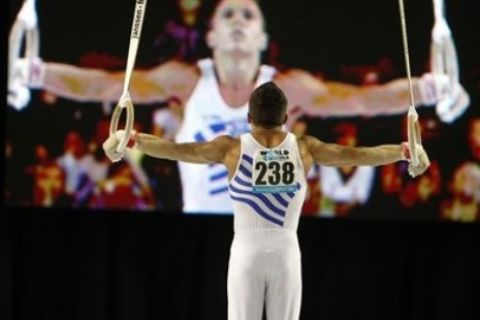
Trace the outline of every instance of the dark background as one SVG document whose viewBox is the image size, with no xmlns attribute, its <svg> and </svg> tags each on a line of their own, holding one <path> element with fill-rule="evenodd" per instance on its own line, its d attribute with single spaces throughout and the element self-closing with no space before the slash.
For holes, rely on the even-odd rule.
<svg viewBox="0 0 480 320">
<path fill-rule="evenodd" d="M 226 217 L 136 214 L 116 212 L 106 213 L 34 211 L 30 210 L 10 210 L 9 214 L 2 218 L 0 232 L 0 319 L 178 319 L 191 320 L 195 319 L 216 320 L 226 319 L 226 281 L 229 247 L 232 235 L 232 218 Z M 476 224 L 391 221 L 331 220 L 304 217 L 298 230 L 302 253 L 304 287 L 301 319 L 396 319 L 474 320 L 480 317 L 479 299 L 480 295 L 480 227 Z"/>
<path fill-rule="evenodd" d="M 0 222 L 0 319 L 186 319 L 226 319 L 226 277 L 229 247 L 232 235 L 232 217 L 170 215 L 112 210 L 100 212 L 74 210 L 4 207 Z M 304 285 L 302 319 L 480 319 L 480 228 L 478 223 L 469 224 L 399 219 L 325 219 L 303 217 L 298 228 L 302 252 Z M 280 64 L 317 69 L 334 79 L 339 72 L 339 66 L 375 63 L 382 56 L 390 56 L 400 73 L 403 64 L 397 1 L 297 1 L 288 6 L 271 0 L 263 2 L 269 32 L 281 48 Z M 42 55 L 46 60 L 76 63 L 82 54 L 93 47 L 119 55 L 126 53 L 133 1 L 39 1 L 38 5 L 42 27 Z M 478 91 L 479 23 L 474 8 L 475 1 L 446 1 L 450 24 L 455 37 L 462 67 L 462 81 L 470 92 Z M 431 0 L 413 1 L 406 1 L 413 73 L 421 74 L 428 60 L 429 31 L 432 23 Z M 155 21 L 173 11 L 168 1 L 162 1 L 157 9 L 150 0 L 145 23 L 144 39 L 148 39 L 148 30 L 155 34 Z M 146 47 L 139 58 L 146 66 L 154 61 Z M 19 1 L 9 1 L 8 12 L 14 14 L 19 8 Z M 447 148 L 455 153 L 455 137 L 452 133 Z M 463 123 L 461 119 L 451 130 L 461 132 Z M 13 16 L 5 14 L 5 21 L 12 22 Z M 376 212 L 377 218 L 388 212 Z"/>
</svg>

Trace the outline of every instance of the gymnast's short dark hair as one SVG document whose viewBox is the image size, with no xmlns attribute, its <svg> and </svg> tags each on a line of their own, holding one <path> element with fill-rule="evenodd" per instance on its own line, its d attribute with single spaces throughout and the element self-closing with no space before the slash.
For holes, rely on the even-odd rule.
<svg viewBox="0 0 480 320">
<path fill-rule="evenodd" d="M 283 125 L 284 124 L 288 101 L 282 90 L 273 82 L 267 82 L 254 90 L 249 101 L 249 114 L 253 124 L 259 126 L 266 128 L 271 128 Z"/>
</svg>

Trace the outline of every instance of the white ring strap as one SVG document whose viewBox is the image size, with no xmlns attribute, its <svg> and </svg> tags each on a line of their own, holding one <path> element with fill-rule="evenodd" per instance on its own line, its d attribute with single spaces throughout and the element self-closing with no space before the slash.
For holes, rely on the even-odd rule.
<svg viewBox="0 0 480 320">
<path fill-rule="evenodd" d="M 418 156 L 417 149 L 417 145 L 421 145 L 421 139 L 420 126 L 418 122 L 418 115 L 415 108 L 415 104 L 413 90 L 412 80 L 410 68 L 410 63 L 407 33 L 406 21 L 405 16 L 405 12 L 403 0 L 399 0 L 399 5 L 400 11 L 402 32 L 402 36 L 404 51 L 404 56 L 406 68 L 409 89 L 410 105 L 408 113 L 408 125 L 407 123 L 408 140 L 410 151 L 411 157 L 411 161 L 413 165 L 417 165 L 419 161 Z"/>
<path fill-rule="evenodd" d="M 127 145 L 133 128 L 134 118 L 134 113 L 133 104 L 130 97 L 129 91 L 131 79 L 134 67 L 139 44 L 143 23 L 147 2 L 147 0 L 136 0 L 131 32 L 126 70 L 125 75 L 123 93 L 112 115 L 110 126 L 110 135 L 113 135 L 117 130 L 120 117 L 123 109 L 126 109 L 127 117 L 126 119 L 124 140 L 120 141 L 116 152 L 123 153 Z"/>
</svg>

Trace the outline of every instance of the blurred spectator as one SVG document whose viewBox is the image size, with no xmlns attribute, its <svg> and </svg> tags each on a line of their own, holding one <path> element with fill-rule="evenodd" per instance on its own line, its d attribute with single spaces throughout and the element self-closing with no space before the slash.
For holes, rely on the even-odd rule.
<svg viewBox="0 0 480 320">
<path fill-rule="evenodd" d="M 320 215 L 329 216 L 333 215 L 338 216 L 344 216 L 349 214 L 354 210 L 363 205 L 368 201 L 370 195 L 375 174 L 375 168 L 367 166 L 360 166 L 356 167 L 350 166 L 335 167 L 319 166 L 320 187 L 322 198 L 320 208 Z M 346 122 L 341 122 L 335 127 L 334 131 L 337 137 L 336 143 L 344 146 L 355 147 L 358 145 L 358 127 L 352 123 Z"/>
<path fill-rule="evenodd" d="M 183 106 L 181 100 L 174 96 L 168 99 L 166 103 L 166 107 L 160 108 L 153 112 L 152 121 L 152 134 L 164 138 L 164 139 L 173 141 L 177 132 L 180 127 L 183 116 Z"/>
<path fill-rule="evenodd" d="M 306 179 L 307 181 L 307 188 L 306 195 L 304 203 L 302 210 L 302 215 L 318 215 L 320 208 L 320 202 L 322 198 L 320 185 L 318 181 L 319 181 L 319 167 L 315 164 L 307 175 Z"/>
<path fill-rule="evenodd" d="M 408 163 L 404 162 L 399 164 L 391 164 L 383 166 L 380 170 L 380 178 L 382 190 L 386 195 L 391 195 L 395 196 L 399 204 L 404 208 L 411 208 L 423 204 L 427 204 L 434 196 L 438 196 L 440 194 L 441 186 L 441 181 L 440 168 L 438 162 L 433 159 L 430 168 L 422 175 L 414 179 L 409 178 L 408 173 Z"/>
<path fill-rule="evenodd" d="M 108 178 L 98 182 L 95 188 L 89 204 L 93 208 L 105 208 L 138 209 L 153 209 L 154 201 L 150 190 L 143 184 L 137 180 L 131 165 L 126 160 L 112 165 L 109 168 Z"/>
<path fill-rule="evenodd" d="M 63 154 L 58 157 L 57 162 L 64 171 L 66 179 L 65 188 L 65 193 L 70 200 L 70 204 L 74 206 L 80 206 L 87 205 L 89 199 L 97 182 L 105 178 L 106 176 L 109 164 L 105 161 L 97 161 L 92 154 L 87 152 L 92 150 L 87 150 L 85 141 L 78 132 L 70 131 L 65 135 Z M 94 148 L 94 145 L 89 146 Z"/>
<path fill-rule="evenodd" d="M 318 182 L 318 166 L 315 164 L 307 175 L 307 188 L 306 195 L 303 206 L 302 211 L 302 215 L 316 215 L 318 211 L 319 206 L 320 192 L 320 188 Z M 294 116 L 289 119 L 293 119 L 286 125 L 290 128 L 289 130 L 298 138 L 305 136 L 308 132 L 308 118 L 306 117 L 295 118 Z M 293 113 L 297 108 L 292 108 Z"/>
<path fill-rule="evenodd" d="M 452 179 L 448 185 L 450 193 L 449 198 L 442 202 L 441 209 L 441 213 L 442 217 L 449 220 L 466 221 L 480 220 L 480 118 L 472 118 L 469 123 L 467 135 L 467 140 L 470 152 L 471 159 L 459 165 L 454 171 Z"/>
<path fill-rule="evenodd" d="M 453 177 L 453 181 L 450 181 L 449 188 L 451 195 L 448 199 L 443 202 L 442 201 L 441 212 L 442 217 L 449 220 L 462 221 L 472 221 L 480 219 L 480 166 L 478 163 L 468 162 L 470 163 L 465 163 L 455 170 Z"/>
<path fill-rule="evenodd" d="M 157 159 L 143 155 L 140 161 L 140 165 L 144 169 L 154 196 L 155 202 L 155 208 L 165 211 L 176 212 L 180 212 L 182 208 L 182 191 L 177 163 L 166 159 Z M 171 97 L 167 102 L 166 107 L 161 108 L 153 112 L 152 119 L 152 134 L 167 140 L 174 140 L 176 132 L 181 124 L 183 106 L 181 105 L 181 101 L 175 97 Z"/>
<path fill-rule="evenodd" d="M 61 167 L 52 159 L 46 146 L 40 144 L 35 147 L 35 164 L 26 168 L 26 172 L 32 175 L 33 181 L 33 205 L 41 207 L 51 207 L 59 204 L 60 201 L 64 194 L 65 186 L 65 176 Z"/>
</svg>

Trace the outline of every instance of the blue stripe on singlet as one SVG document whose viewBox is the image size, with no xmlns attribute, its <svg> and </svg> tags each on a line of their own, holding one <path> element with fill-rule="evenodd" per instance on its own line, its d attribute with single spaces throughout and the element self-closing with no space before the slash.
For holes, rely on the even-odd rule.
<svg viewBox="0 0 480 320">
<path fill-rule="evenodd" d="M 253 164 L 253 158 L 242 153 L 241 161 L 237 173 L 229 185 L 230 193 L 232 200 L 246 204 L 257 214 L 263 218 L 277 225 L 282 226 L 284 225 L 283 219 L 285 218 L 287 209 L 290 203 L 291 198 L 295 196 L 296 192 L 280 193 L 273 193 L 269 196 L 259 193 L 254 193 L 252 190 L 252 171 L 250 168 Z M 246 187 L 248 190 L 243 190 L 239 188 L 241 186 Z M 297 183 L 297 189 L 300 189 L 300 184 Z M 265 209 L 261 208 L 265 205 Z"/>
<path fill-rule="evenodd" d="M 242 159 L 246 161 L 251 165 L 253 164 L 253 158 L 245 154 L 243 154 L 242 157 Z"/>
<path fill-rule="evenodd" d="M 267 197 L 262 194 L 258 193 L 254 193 L 250 191 L 242 190 L 237 188 L 231 184 L 230 185 L 230 190 L 234 192 L 239 194 L 243 194 L 252 197 L 254 197 L 259 200 L 270 210 L 276 214 L 282 217 L 285 217 L 285 210 L 283 210 L 275 206 Z"/>
<path fill-rule="evenodd" d="M 250 171 L 241 164 L 239 167 L 239 169 L 247 178 L 251 178 L 252 176 L 252 172 Z"/>
<path fill-rule="evenodd" d="M 249 183 L 241 179 L 240 177 L 236 176 L 234 179 L 234 181 L 238 183 L 240 185 L 247 187 L 252 187 L 251 184 L 252 183 Z"/>
<path fill-rule="evenodd" d="M 279 193 L 272 193 L 272 194 L 278 202 L 282 204 L 283 206 L 288 207 L 289 203 L 289 202 L 282 197 Z"/>
<path fill-rule="evenodd" d="M 267 220 L 271 222 L 280 226 L 284 226 L 284 222 L 280 220 L 270 216 L 264 211 L 253 201 L 249 199 L 241 197 L 239 197 L 231 195 L 231 198 L 236 201 L 238 201 L 244 203 L 248 205 L 258 214 Z"/>
<path fill-rule="evenodd" d="M 292 198 L 296 195 L 295 194 L 294 192 L 290 192 L 286 194 L 291 198 Z M 300 183 L 297 182 L 296 189 L 297 187 L 297 191 L 300 190 L 301 186 Z"/>
</svg>

